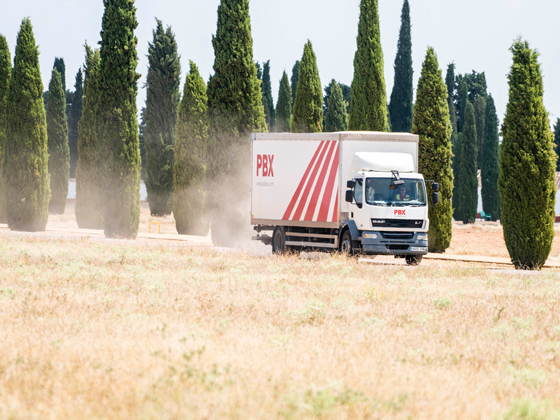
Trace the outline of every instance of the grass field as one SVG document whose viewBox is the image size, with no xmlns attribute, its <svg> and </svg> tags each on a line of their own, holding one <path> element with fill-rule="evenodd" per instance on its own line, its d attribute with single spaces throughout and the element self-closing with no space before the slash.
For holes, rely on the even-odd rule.
<svg viewBox="0 0 560 420">
<path fill-rule="evenodd" d="M 449 264 L 412 268 L 369 265 L 339 256 L 273 257 L 201 247 L 172 247 L 88 240 L 58 240 L 0 235 L 0 418 L 7 419 L 489 419 L 558 419 L 560 398 L 560 320 L 558 316 L 560 273 L 551 269 L 535 275 L 517 275 Z M 483 251 L 498 227 L 470 230 L 457 225 L 457 236 L 475 231 L 478 243 L 468 245 Z M 469 254 L 467 246 L 455 243 L 452 249 Z"/>
</svg>

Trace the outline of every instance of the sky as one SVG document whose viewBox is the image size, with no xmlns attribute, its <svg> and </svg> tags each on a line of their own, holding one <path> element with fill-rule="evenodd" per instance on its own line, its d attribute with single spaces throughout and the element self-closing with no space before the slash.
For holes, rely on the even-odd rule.
<svg viewBox="0 0 560 420">
<path fill-rule="evenodd" d="M 414 81 L 416 87 L 427 47 L 431 45 L 435 49 L 444 78 L 448 63 L 455 62 L 456 73 L 485 72 L 489 91 L 495 99 L 499 118 L 503 120 L 508 98 L 507 76 L 512 60 L 509 49 L 515 39 L 520 36 L 539 52 L 544 80 L 544 101 L 553 124 L 560 115 L 560 26 L 557 22 L 560 11 L 560 2 L 552 0 L 409 0 L 411 9 Z M 296 60 L 301 58 L 305 41 L 311 40 L 316 55 L 322 85 L 327 86 L 332 78 L 350 86 L 353 76 L 353 64 L 359 15 L 359 0 L 249 0 L 254 48 L 254 59 L 260 62 L 270 60 L 273 95 L 276 99 L 283 70 L 291 77 L 291 70 Z M 73 89 L 75 75 L 84 61 L 84 42 L 94 47 L 100 39 L 103 0 L 18 0 L 3 8 L 0 18 L 0 34 L 6 36 L 13 58 L 17 36 L 22 19 L 29 16 L 33 25 L 36 41 L 39 46 L 41 71 L 46 91 L 55 56 L 65 59 L 67 87 Z M 146 97 L 144 86 L 147 69 L 146 55 L 156 17 L 175 31 L 181 59 L 184 82 L 189 60 L 194 60 L 205 80 L 211 75 L 214 56 L 211 39 L 216 30 L 218 0 L 136 0 L 138 25 L 137 31 L 139 63 L 137 70 L 142 76 L 139 82 L 138 106 L 142 108 Z M 381 38 L 385 62 L 385 75 L 388 98 L 392 90 L 394 73 L 393 68 L 400 26 L 402 0 L 379 0 Z"/>
</svg>

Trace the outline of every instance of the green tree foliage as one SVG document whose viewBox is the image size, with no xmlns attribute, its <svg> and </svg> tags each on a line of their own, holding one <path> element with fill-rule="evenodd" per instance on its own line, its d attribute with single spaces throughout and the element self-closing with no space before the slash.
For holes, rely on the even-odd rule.
<svg viewBox="0 0 560 420">
<path fill-rule="evenodd" d="M 325 132 L 330 132 L 347 131 L 347 118 L 346 107 L 344 102 L 342 90 L 338 83 L 333 79 L 330 84 L 330 95 L 328 103 L 327 113 L 325 117 Z"/>
<path fill-rule="evenodd" d="M 353 131 L 387 131 L 388 126 L 386 88 L 385 84 L 383 55 L 380 37 L 380 30 L 377 0 L 361 0 L 360 7 L 360 16 L 357 40 L 357 49 L 354 60 L 354 77 L 352 82 L 351 91 L 352 100 L 350 108 L 349 123 L 349 129 Z"/>
<path fill-rule="evenodd" d="M 292 106 L 292 94 L 287 74 L 284 70 L 280 84 L 278 96 L 278 100 L 276 110 L 276 130 L 281 133 L 284 132 L 290 132 L 291 128 Z"/>
<path fill-rule="evenodd" d="M 292 69 L 291 83 L 292 101 L 292 107 L 295 102 L 296 95 L 299 78 L 299 73 L 300 61 L 298 60 L 297 59 Z"/>
<path fill-rule="evenodd" d="M 311 42 L 308 40 L 304 47 L 303 55 L 300 64 L 298 84 L 295 103 L 294 103 L 291 127 L 292 132 L 299 133 L 317 133 L 322 131 L 323 112 L 322 103 L 323 96 L 316 58 Z"/>
<path fill-rule="evenodd" d="M 75 177 L 75 173 L 78 157 L 78 138 L 79 134 L 78 129 L 78 125 L 82 115 L 83 109 L 83 74 L 81 69 L 79 69 L 75 78 L 75 89 L 72 95 L 72 101 L 70 107 L 70 115 L 68 129 L 69 127 L 69 138 L 70 160 L 70 177 Z"/>
<path fill-rule="evenodd" d="M 537 52 L 529 47 L 528 42 L 517 39 L 510 49 L 513 55 L 513 64 L 508 75 L 509 87 L 509 99 L 502 128 L 503 138 L 500 157 L 499 187 L 501 203 L 501 217 L 506 245 L 515 268 L 541 269 L 550 254 L 554 233 L 555 207 L 555 179 L 556 157 L 553 150 L 553 135 L 550 129 L 548 114 L 543 103 L 543 86 L 541 70 Z"/>
<path fill-rule="evenodd" d="M 86 53 L 84 69 L 85 76 L 84 85 L 84 94 L 83 113 L 78 125 L 78 159 L 76 171 L 76 202 L 75 211 L 77 223 L 80 228 L 93 229 L 103 229 L 103 206 L 101 185 L 102 179 L 102 174 L 99 168 L 103 166 L 100 156 L 97 133 L 99 121 L 99 102 L 100 55 L 99 50 L 94 50 L 86 44 L 85 49 Z"/>
<path fill-rule="evenodd" d="M 179 107 L 177 126 L 177 140 L 175 148 L 175 163 L 174 167 L 175 187 L 173 203 L 173 212 L 176 223 L 176 227 L 179 234 L 204 235 L 208 234 L 209 222 L 205 209 L 205 193 L 204 188 L 206 169 L 206 160 L 208 136 L 207 89 L 196 65 L 191 60 L 190 65 L 190 71 L 186 79 L 182 100 Z"/>
<path fill-rule="evenodd" d="M 274 101 L 272 95 L 272 90 L 270 74 L 270 59 L 264 63 L 263 67 L 262 86 L 261 84 L 263 98 L 262 98 L 265 115 L 266 122 L 268 127 L 271 132 L 274 130 L 275 120 L 275 116 Z"/>
<path fill-rule="evenodd" d="M 448 99 L 448 103 L 450 115 L 450 119 L 454 133 L 457 131 L 457 122 L 456 109 L 454 104 L 455 82 L 455 76 L 454 72 L 455 68 L 455 64 L 453 63 L 448 64 L 445 82 L 447 87 Z"/>
<path fill-rule="evenodd" d="M 55 214 L 63 214 L 66 206 L 68 192 L 70 161 L 70 155 L 68 141 L 68 130 L 66 114 L 66 97 L 65 93 L 62 89 L 62 82 L 60 73 L 53 67 L 51 79 L 49 86 L 49 98 L 46 113 L 49 158 L 48 163 L 48 167 L 50 178 L 51 199 L 49 203 L 49 212 Z"/>
<path fill-rule="evenodd" d="M 180 98 L 181 69 L 175 36 L 170 26 L 165 30 L 161 21 L 156 19 L 157 26 L 153 33 L 153 41 L 149 43 L 148 54 L 149 67 L 146 81 L 147 94 L 145 116 L 144 146 L 146 151 L 145 180 L 151 214 L 155 216 L 170 215 L 173 208 L 173 185 L 174 147 L 176 139 L 176 130 L 177 114 Z"/>
<path fill-rule="evenodd" d="M 393 132 L 410 132 L 412 128 L 413 110 L 412 111 L 413 97 L 413 78 L 412 55 L 410 8 L 408 0 L 404 0 L 401 16 L 401 25 L 394 67 L 394 81 L 389 108 L 391 127 Z"/>
<path fill-rule="evenodd" d="M 494 101 L 490 94 L 486 99 L 484 134 L 484 140 L 482 153 L 481 170 L 482 190 L 481 194 L 483 207 L 484 212 L 491 215 L 494 221 L 500 219 L 500 203 L 498 187 L 499 167 L 499 144 L 498 125 L 499 123 Z"/>
<path fill-rule="evenodd" d="M 11 62 L 11 57 L 8 45 L 6 39 L 3 35 L 0 35 L 0 223 L 6 223 L 7 219 L 6 198 L 4 192 L 4 186 L 3 161 L 3 152 L 6 133 L 7 113 L 7 96 L 12 67 Z"/>
<path fill-rule="evenodd" d="M 62 88 L 65 95 L 66 95 L 66 90 L 65 63 L 63 58 L 55 57 L 53 68 L 54 68 L 58 71 L 61 76 Z"/>
<path fill-rule="evenodd" d="M 351 100 L 351 87 L 342 83 L 337 83 L 342 91 L 344 103 L 345 103 L 346 111 L 347 115 L 349 113 Z M 328 108 L 328 103 L 331 93 L 331 83 L 323 88 L 325 93 L 323 99 L 323 114 L 326 116 Z"/>
<path fill-rule="evenodd" d="M 430 252 L 444 252 L 450 245 L 452 233 L 452 203 L 453 175 L 451 166 L 452 152 L 451 136 L 452 132 L 447 97 L 447 91 L 434 49 L 429 46 L 418 83 L 412 132 L 420 136 L 419 151 L 419 172 L 423 174 L 426 179 L 433 180 L 440 184 L 440 204 L 429 209 L 430 226 L 428 235 Z"/>
<path fill-rule="evenodd" d="M 556 122 L 554 126 L 554 149 L 557 155 L 560 151 L 559 147 L 560 145 L 560 118 L 557 118 Z M 559 172 L 560 170 L 560 159 L 558 159 L 557 162 L 556 171 Z"/>
<path fill-rule="evenodd" d="M 260 85 L 253 59 L 253 44 L 248 0 L 221 0 L 218 10 L 218 21 L 217 30 L 212 40 L 215 54 L 214 73 L 208 82 L 208 109 L 210 121 L 210 138 L 208 167 L 212 185 L 208 190 L 207 202 L 212 211 L 212 237 L 216 244 L 227 244 L 229 238 L 235 237 L 238 229 L 246 224 L 245 213 L 245 203 L 250 191 L 249 169 L 250 163 L 250 132 L 267 132 Z"/>
<path fill-rule="evenodd" d="M 479 95 L 475 100 L 474 104 L 475 120 L 477 132 L 477 149 L 478 153 L 477 158 L 477 168 L 480 170 L 481 166 L 483 147 L 483 143 L 485 128 L 484 129 L 485 120 L 486 100 L 485 96 Z"/>
<path fill-rule="evenodd" d="M 139 134 L 139 145 L 141 161 L 141 179 L 144 180 L 146 179 L 145 172 L 146 156 L 145 141 L 146 119 L 146 108 L 142 107 L 140 111 Z"/>
<path fill-rule="evenodd" d="M 460 220 L 460 204 L 461 198 L 460 194 L 461 178 L 460 179 L 461 174 L 460 170 L 461 162 L 461 157 L 463 141 L 463 133 L 453 133 L 451 139 L 455 141 L 452 143 L 452 151 L 453 155 L 452 162 L 452 169 L 454 177 L 453 194 L 452 204 L 453 210 L 453 218 L 456 220 Z"/>
<path fill-rule="evenodd" d="M 22 22 L 18 36 L 13 70 L 8 89 L 6 135 L 4 153 L 5 192 L 7 200 L 7 219 L 10 230 L 41 231 L 45 229 L 48 218 L 48 207 L 50 196 L 48 165 L 47 132 L 46 119 L 42 96 L 43 88 L 39 64 L 38 53 L 30 20 L 26 17 Z"/>
<path fill-rule="evenodd" d="M 458 101 L 456 105 L 457 115 L 457 128 L 458 132 L 462 133 L 465 119 L 465 115 L 466 105 L 469 101 L 468 96 L 468 87 L 466 81 L 460 80 L 458 84 Z"/>
<path fill-rule="evenodd" d="M 477 214 L 478 196 L 478 174 L 476 162 L 477 154 L 477 138 L 475 118 L 473 105 L 467 99 L 466 103 L 462 142 L 462 150 L 460 160 L 458 194 L 460 198 L 457 210 L 458 216 L 456 219 L 462 221 L 466 224 L 475 222 Z"/>
<path fill-rule="evenodd" d="M 99 98 L 98 138 L 99 148 L 103 153 L 101 170 L 103 175 L 102 187 L 104 210 L 104 229 L 106 237 L 136 238 L 138 230 L 140 207 L 140 164 L 139 141 L 136 100 L 137 94 L 137 81 L 140 76 L 136 72 L 137 60 L 137 39 L 134 34 L 137 24 L 134 0 L 104 0 L 105 8 L 102 24 L 100 57 Z"/>
</svg>

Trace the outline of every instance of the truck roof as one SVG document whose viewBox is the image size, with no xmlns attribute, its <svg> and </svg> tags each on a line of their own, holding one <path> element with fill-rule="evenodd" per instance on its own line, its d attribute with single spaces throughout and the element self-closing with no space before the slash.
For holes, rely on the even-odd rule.
<svg viewBox="0 0 560 420">
<path fill-rule="evenodd" d="M 252 139 L 264 141 L 269 140 L 283 140 L 287 141 L 291 140 L 306 141 L 304 140 L 313 141 L 323 140 L 332 141 L 342 141 L 346 140 L 357 141 L 372 141 L 395 142 L 419 142 L 419 136 L 408 133 L 392 133 L 382 132 L 360 131 L 344 131 L 346 132 L 322 133 L 252 133 Z"/>
</svg>

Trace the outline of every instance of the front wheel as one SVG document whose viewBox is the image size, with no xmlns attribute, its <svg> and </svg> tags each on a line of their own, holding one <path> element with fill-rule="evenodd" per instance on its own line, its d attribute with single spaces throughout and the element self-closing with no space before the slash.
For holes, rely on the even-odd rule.
<svg viewBox="0 0 560 420">
<path fill-rule="evenodd" d="M 346 230 L 342 236 L 342 237 L 340 245 L 340 253 L 344 255 L 350 256 L 354 255 L 354 251 L 353 247 L 352 238 L 351 234 L 349 230 Z"/>
<path fill-rule="evenodd" d="M 280 255 L 284 255 L 287 251 L 286 240 L 284 230 L 281 226 L 277 226 L 273 231 L 272 244 L 272 250 L 273 254 Z"/>
<path fill-rule="evenodd" d="M 422 255 L 408 255 L 405 257 L 407 265 L 414 266 L 416 266 L 420 264 L 422 260 Z"/>
</svg>

